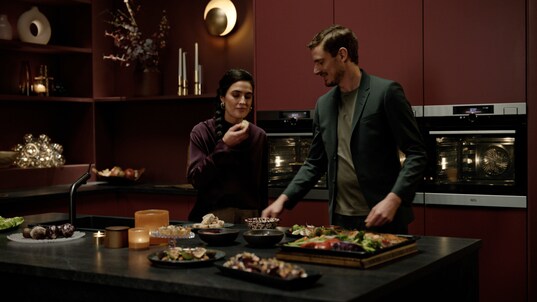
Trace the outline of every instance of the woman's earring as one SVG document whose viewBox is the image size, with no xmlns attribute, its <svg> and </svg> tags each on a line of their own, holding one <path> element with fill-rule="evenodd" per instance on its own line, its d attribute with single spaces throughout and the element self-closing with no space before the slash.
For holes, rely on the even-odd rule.
<svg viewBox="0 0 537 302">
<path fill-rule="evenodd" d="M 252 109 L 253 111 L 253 106 L 252 106 L 249 108 L 251 112 Z"/>
<path fill-rule="evenodd" d="M 223 110 L 225 108 L 225 104 L 222 102 L 221 101 L 220 106 Z"/>
</svg>

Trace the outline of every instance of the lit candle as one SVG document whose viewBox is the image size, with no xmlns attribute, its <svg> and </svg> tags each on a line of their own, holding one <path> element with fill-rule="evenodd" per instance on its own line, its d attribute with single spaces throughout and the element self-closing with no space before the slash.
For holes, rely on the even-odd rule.
<svg viewBox="0 0 537 302">
<path fill-rule="evenodd" d="M 34 92 L 37 93 L 46 93 L 46 89 L 45 85 L 44 85 L 40 83 L 36 84 L 35 84 L 34 88 Z"/>
<path fill-rule="evenodd" d="M 128 231 L 128 241 L 129 249 L 137 250 L 148 249 L 150 244 L 150 238 L 148 229 L 146 228 L 134 227 L 136 228 L 130 228 Z"/>
<path fill-rule="evenodd" d="M 96 246 L 100 246 L 104 243 L 105 233 L 100 231 L 93 233 L 93 236 L 94 242 Z"/>
</svg>

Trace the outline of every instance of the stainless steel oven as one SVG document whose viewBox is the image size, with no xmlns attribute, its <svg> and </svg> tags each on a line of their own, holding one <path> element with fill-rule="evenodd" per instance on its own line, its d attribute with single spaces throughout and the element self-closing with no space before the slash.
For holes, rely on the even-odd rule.
<svg viewBox="0 0 537 302">
<path fill-rule="evenodd" d="M 527 120 L 525 103 L 455 105 L 445 106 L 424 106 L 423 117 L 418 118 L 428 150 L 429 162 L 423 186 L 425 204 L 468 205 L 525 208 L 527 199 Z"/>
<path fill-rule="evenodd" d="M 312 139 L 312 110 L 297 110 L 293 111 L 257 111 L 256 124 L 265 130 L 267 134 L 269 142 L 269 193 L 271 197 L 277 197 L 286 187 L 295 175 L 298 170 L 303 164 L 307 157 Z M 312 190 L 306 195 L 305 199 L 315 199 L 328 200 L 328 193 L 326 183 L 326 176 L 323 176 Z"/>
</svg>

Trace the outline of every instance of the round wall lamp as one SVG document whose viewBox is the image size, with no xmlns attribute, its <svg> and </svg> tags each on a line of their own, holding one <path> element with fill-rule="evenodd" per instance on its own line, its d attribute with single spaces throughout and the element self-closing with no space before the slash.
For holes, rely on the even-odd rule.
<svg viewBox="0 0 537 302">
<path fill-rule="evenodd" d="M 236 23 L 237 17 L 237 13 L 234 4 L 229 0 L 211 0 L 207 5 L 205 9 L 204 16 L 205 23 L 208 31 L 211 35 L 221 36 L 225 36 L 233 29 Z"/>
</svg>

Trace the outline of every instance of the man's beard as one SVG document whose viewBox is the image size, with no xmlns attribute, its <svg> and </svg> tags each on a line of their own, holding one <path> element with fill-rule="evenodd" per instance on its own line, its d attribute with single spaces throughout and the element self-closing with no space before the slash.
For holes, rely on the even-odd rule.
<svg viewBox="0 0 537 302">
<path fill-rule="evenodd" d="M 341 82 L 341 80 L 343 77 L 344 72 L 343 70 L 339 70 L 335 73 L 334 78 L 334 80 L 330 81 L 326 81 L 325 79 L 325 86 L 328 87 L 333 87 L 337 85 Z"/>
</svg>

